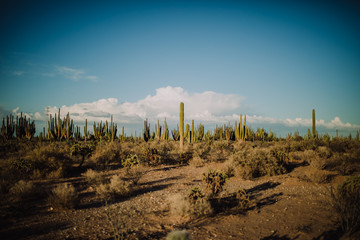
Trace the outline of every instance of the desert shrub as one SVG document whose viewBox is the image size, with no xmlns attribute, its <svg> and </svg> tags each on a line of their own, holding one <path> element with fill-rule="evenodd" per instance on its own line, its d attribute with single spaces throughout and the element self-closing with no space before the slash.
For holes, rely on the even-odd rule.
<svg viewBox="0 0 360 240">
<path fill-rule="evenodd" d="M 241 153 L 237 153 L 241 155 L 237 157 L 239 164 L 244 168 L 243 171 L 242 176 L 247 179 L 250 178 L 254 178 L 264 176 L 272 176 L 286 173 L 285 164 L 277 159 L 271 152 L 269 149 L 255 148 L 255 149 Z"/>
<path fill-rule="evenodd" d="M 315 150 L 319 147 L 317 146 L 323 146 L 324 144 L 321 140 L 317 139 L 305 139 L 307 140 L 297 141 L 290 141 L 289 151 L 300 151 L 311 150 Z"/>
<path fill-rule="evenodd" d="M 157 144 L 156 145 L 151 147 L 153 148 L 157 148 L 158 152 L 158 153 L 161 157 L 161 161 L 164 162 L 168 162 L 166 161 L 172 160 L 172 158 L 171 153 L 172 149 L 177 149 L 175 148 L 179 145 L 178 144 L 174 145 L 174 142 L 166 141 L 160 141 L 159 143 L 153 142 Z"/>
<path fill-rule="evenodd" d="M 360 149 L 352 149 L 345 153 L 341 153 L 335 152 L 326 162 L 325 169 L 332 171 L 336 171 L 341 174 L 344 175 L 349 175 L 352 173 L 360 170 Z"/>
<path fill-rule="evenodd" d="M 131 194 L 133 190 L 132 186 L 132 182 L 128 181 L 124 181 L 119 175 L 115 175 L 111 177 L 110 182 L 110 189 L 113 193 L 115 195 L 121 197 L 125 197 L 131 195 Z"/>
<path fill-rule="evenodd" d="M 317 153 L 318 151 L 318 156 L 321 158 L 327 159 L 331 157 L 332 155 L 331 149 L 329 147 L 325 146 L 320 146 L 319 148 L 318 146 Z"/>
<path fill-rule="evenodd" d="M 144 163 L 151 166 L 155 166 L 160 164 L 161 162 L 161 157 L 157 149 L 156 148 L 152 148 L 148 146 L 146 146 L 142 148 L 142 163 Z"/>
<path fill-rule="evenodd" d="M 215 162 L 221 162 L 225 160 L 229 157 L 233 150 L 233 145 L 231 142 L 223 140 L 224 141 L 222 141 L 218 140 L 220 141 L 215 141 L 211 142 L 210 149 L 207 153 L 206 151 L 206 157 L 208 161 Z"/>
<path fill-rule="evenodd" d="M 223 140 L 224 141 L 214 141 L 212 144 L 211 148 L 215 150 L 219 150 L 222 154 L 228 154 L 232 152 L 233 150 L 233 146 L 231 142 Z"/>
<path fill-rule="evenodd" d="M 63 184 L 58 184 L 51 192 L 51 194 L 49 198 L 51 204 L 60 208 L 64 208 L 69 209 L 75 208 L 77 205 L 79 200 L 78 195 L 78 193 L 75 187 L 70 183 L 61 183 Z"/>
<path fill-rule="evenodd" d="M 211 143 L 195 143 L 193 146 L 193 157 L 198 157 L 202 159 L 207 160 L 209 156 L 209 154 L 211 150 Z"/>
<path fill-rule="evenodd" d="M 331 192 L 331 196 L 333 204 L 334 209 L 338 216 L 340 223 L 341 227 L 345 233 L 350 234 L 350 235 L 360 230 L 360 180 L 360 176 L 353 176 L 346 179 L 343 184 L 339 185 Z"/>
<path fill-rule="evenodd" d="M 289 158 L 287 153 L 285 151 L 281 150 L 274 150 L 276 151 L 272 151 L 273 156 L 280 162 L 285 163 L 283 162 L 288 162 Z"/>
<path fill-rule="evenodd" d="M 185 152 L 180 152 L 178 156 L 179 156 L 178 163 L 182 165 L 184 164 L 188 164 L 190 160 L 192 157 L 192 152 L 188 151 L 183 151 Z"/>
<path fill-rule="evenodd" d="M 35 196 L 36 194 L 36 189 L 34 184 L 30 181 L 20 180 L 13 186 L 9 189 L 10 199 L 16 202 L 24 201 Z"/>
<path fill-rule="evenodd" d="M 45 145 L 40 145 L 31 151 L 28 152 L 24 157 L 19 159 L 14 162 L 13 167 L 21 173 L 31 173 L 35 170 L 38 170 L 43 177 L 54 171 L 59 171 L 61 176 L 58 177 L 64 176 L 72 166 L 72 161 L 69 155 L 69 146 L 65 143 L 48 143 Z"/>
<path fill-rule="evenodd" d="M 92 169 L 88 169 L 85 173 L 82 174 L 86 179 L 89 184 L 98 184 L 104 181 L 104 178 L 102 174 Z"/>
<path fill-rule="evenodd" d="M 188 231 L 184 230 L 175 230 L 171 232 L 166 236 L 166 240 L 189 240 L 191 239 L 190 234 Z"/>
<path fill-rule="evenodd" d="M 147 171 L 145 167 L 140 165 L 138 165 L 136 166 L 131 168 L 127 168 L 126 171 L 126 175 L 134 185 L 137 185 L 142 176 L 146 174 Z"/>
<path fill-rule="evenodd" d="M 8 193 L 11 186 L 11 181 L 8 180 L 4 178 L 0 178 L 0 194 L 3 195 L 7 194 Z"/>
<path fill-rule="evenodd" d="M 30 159 L 25 159 L 22 157 L 12 157 L 14 158 L 10 158 L 8 163 L 9 167 L 10 172 L 11 171 L 20 178 L 25 179 L 23 178 L 28 178 L 33 171 L 35 170 L 34 167 L 33 161 Z"/>
<path fill-rule="evenodd" d="M 189 191 L 188 195 L 184 196 L 180 194 L 175 195 L 171 197 L 171 204 L 170 202 L 171 211 L 173 214 L 183 216 L 187 216 L 191 218 L 196 218 L 207 215 L 212 214 L 213 210 L 209 201 L 201 192 L 198 188 L 194 188 Z"/>
<path fill-rule="evenodd" d="M 330 182 L 334 175 L 333 173 L 325 170 L 315 169 L 317 168 L 312 168 L 306 171 L 306 175 L 308 179 L 315 183 L 326 183 Z"/>
<path fill-rule="evenodd" d="M 235 168 L 234 164 L 235 165 L 231 158 L 225 162 L 224 163 L 224 168 L 223 166 L 222 170 L 226 175 L 227 177 L 228 175 L 228 178 L 234 177 L 235 175 Z"/>
<path fill-rule="evenodd" d="M 317 153 L 313 150 L 306 150 L 304 151 L 298 151 L 290 152 L 289 155 L 289 159 L 292 161 L 303 161 L 310 164 L 315 161 L 316 161 L 318 157 Z"/>
<path fill-rule="evenodd" d="M 239 188 L 236 193 L 236 198 L 238 202 L 238 205 L 241 210 L 243 210 L 247 209 L 250 205 L 250 198 L 248 194 L 247 194 L 245 189 L 241 188 Z"/>
<path fill-rule="evenodd" d="M 105 166 L 112 162 L 116 162 L 121 161 L 122 153 L 120 145 L 116 142 L 100 142 L 97 146 L 90 159 L 94 164 L 102 166 Z"/>
<path fill-rule="evenodd" d="M 107 200 L 113 198 L 118 198 L 127 197 L 131 195 L 134 189 L 133 188 L 133 182 L 131 181 L 126 181 L 122 179 L 119 175 L 113 175 L 111 178 L 109 183 L 104 183 L 97 186 L 96 191 L 99 196 L 103 199 Z"/>
<path fill-rule="evenodd" d="M 219 193 L 223 191 L 223 188 L 225 184 L 229 177 L 225 172 L 217 170 L 211 170 L 211 169 L 205 173 L 203 173 L 202 178 L 202 180 L 206 185 L 207 190 L 210 192 L 210 196 L 215 196 L 219 195 Z"/>
<path fill-rule="evenodd" d="M 205 160 L 198 156 L 194 156 L 189 162 L 189 163 L 191 166 L 200 167 L 204 166 L 205 162 Z"/>
<path fill-rule="evenodd" d="M 139 229 L 143 222 L 138 219 L 142 219 L 144 213 L 144 209 L 139 209 L 140 206 L 134 205 L 127 206 L 123 206 L 109 205 L 107 201 L 105 201 L 105 214 L 109 224 L 112 230 L 113 239 L 116 240 L 129 239 L 133 239 L 134 235 L 134 230 Z"/>
<path fill-rule="evenodd" d="M 341 153 L 346 152 L 352 147 L 354 141 L 350 140 L 346 138 L 335 138 L 329 143 L 329 147 L 333 152 L 337 152 Z"/>
</svg>

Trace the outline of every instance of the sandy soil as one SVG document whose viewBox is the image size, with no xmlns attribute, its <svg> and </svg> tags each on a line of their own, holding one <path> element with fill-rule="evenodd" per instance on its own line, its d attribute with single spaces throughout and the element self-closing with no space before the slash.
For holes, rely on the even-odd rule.
<svg viewBox="0 0 360 240">
<path fill-rule="evenodd" d="M 185 194 L 194 186 L 205 187 L 201 180 L 201 174 L 210 168 L 222 168 L 222 164 L 211 164 L 211 166 L 198 167 L 190 166 L 162 166 L 146 168 L 146 173 L 140 180 L 137 188 L 131 197 L 106 204 L 96 196 L 94 188 L 88 185 L 83 177 L 55 180 L 45 180 L 38 183 L 39 188 L 46 188 L 60 182 L 72 182 L 80 191 L 80 204 L 75 210 L 63 210 L 54 208 L 46 200 L 29 202 L 21 209 L 16 211 L 7 206 L 2 206 L 0 236 L 5 239 L 112 239 L 113 231 L 108 216 L 122 227 L 122 231 L 127 231 L 125 239 L 165 239 L 167 233 L 175 229 L 186 229 L 191 233 L 192 239 L 319 239 L 338 239 L 336 219 L 329 203 L 329 192 L 330 186 L 342 181 L 344 177 L 336 176 L 331 183 L 323 184 L 314 184 L 305 177 L 310 166 L 298 167 L 288 174 L 272 177 L 263 177 L 252 180 L 244 180 L 239 177 L 233 177 L 228 181 L 222 202 L 218 203 L 213 215 L 197 219 L 191 219 L 187 217 L 174 216 L 169 208 L 171 196 L 177 193 Z M 229 201 L 239 187 L 246 189 L 251 198 L 251 206 L 245 211 L 241 211 Z M 106 174 L 125 174 L 124 169 L 106 171 Z"/>
</svg>

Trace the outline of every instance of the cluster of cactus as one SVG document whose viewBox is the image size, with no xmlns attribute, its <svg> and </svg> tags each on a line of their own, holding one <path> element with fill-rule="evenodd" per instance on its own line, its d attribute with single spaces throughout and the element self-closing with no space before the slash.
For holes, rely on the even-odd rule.
<svg viewBox="0 0 360 240">
<path fill-rule="evenodd" d="M 30 120 L 25 117 L 24 118 L 22 112 L 19 119 L 19 117 L 16 117 L 16 127 L 15 125 L 16 132 L 16 136 L 19 140 L 20 139 L 25 137 L 30 140 L 33 138 L 36 131 L 35 126 L 35 122 Z"/>
<path fill-rule="evenodd" d="M 244 140 L 248 139 L 249 128 L 246 125 L 246 114 L 244 117 L 244 124 L 242 124 L 242 116 L 240 113 L 240 121 L 238 125 L 236 121 L 235 124 L 235 139 L 238 141 L 246 141 Z"/>
<path fill-rule="evenodd" d="M 189 190 L 188 197 L 188 198 L 191 203 L 195 203 L 196 201 L 205 197 L 206 196 L 202 193 L 200 188 L 196 186 Z"/>
<path fill-rule="evenodd" d="M 225 172 L 217 170 L 210 170 L 207 172 L 202 174 L 202 180 L 206 185 L 207 190 L 209 190 L 211 196 L 216 196 L 221 192 L 223 191 L 223 188 L 229 177 Z"/>
<path fill-rule="evenodd" d="M 22 113 L 21 112 L 20 119 L 17 115 L 15 123 L 14 121 L 14 116 L 10 115 L 11 116 L 6 116 L 6 123 L 4 117 L 1 130 L 1 137 L 7 140 L 13 138 L 15 132 L 17 139 L 21 139 L 26 137 L 29 141 L 30 140 L 34 137 L 36 131 L 35 126 L 35 122 L 30 120 L 25 117 L 24 118 Z"/>
<path fill-rule="evenodd" d="M 106 121 L 103 125 L 102 121 L 98 124 L 96 125 L 95 121 L 93 127 L 94 131 L 94 135 L 95 139 L 101 140 L 100 141 L 105 139 L 106 140 L 112 141 L 115 139 L 117 132 L 117 123 L 116 125 L 113 121 L 113 117 L 111 114 L 110 128 L 107 119 Z"/>
<path fill-rule="evenodd" d="M 193 131 L 193 142 L 202 141 L 204 137 L 204 125 L 202 124 L 198 124 L 198 125 Z M 193 127 L 193 124 L 192 125 Z"/>
<path fill-rule="evenodd" d="M 168 140 L 169 138 L 169 132 L 166 120 L 166 117 L 165 119 L 163 128 L 160 124 L 159 120 L 158 120 L 156 125 L 155 123 L 155 133 L 154 131 L 155 136 L 154 138 L 158 140 Z M 161 130 L 164 129 L 163 131 Z"/>
<path fill-rule="evenodd" d="M 248 134 L 250 139 L 254 140 L 265 141 L 271 141 L 273 140 L 275 136 L 274 134 L 270 129 L 268 134 L 264 128 L 258 128 L 256 132 L 254 133 L 251 129 Z"/>
<path fill-rule="evenodd" d="M 69 112 L 63 120 L 61 120 L 60 113 L 60 108 L 57 116 L 56 113 L 54 119 L 50 113 L 50 115 L 48 123 L 48 131 L 49 137 L 60 141 L 64 139 L 68 141 L 72 138 L 73 134 L 74 127 L 73 120 L 70 120 L 70 117 Z"/>
<path fill-rule="evenodd" d="M 176 141 L 179 141 L 180 140 L 180 136 L 179 125 L 177 125 L 177 129 L 174 129 L 171 131 L 173 139 Z"/>
<path fill-rule="evenodd" d="M 6 116 L 6 125 L 5 122 L 5 118 L 3 118 L 3 121 L 1 131 L 1 135 L 4 139 L 8 140 L 12 138 L 14 133 L 15 128 L 14 119 L 14 118 L 11 114 L 10 116 Z"/>
</svg>

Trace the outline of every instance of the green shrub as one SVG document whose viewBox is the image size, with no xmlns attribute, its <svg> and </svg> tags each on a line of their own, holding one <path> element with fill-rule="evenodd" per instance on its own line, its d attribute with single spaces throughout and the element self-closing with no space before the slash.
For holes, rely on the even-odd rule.
<svg viewBox="0 0 360 240">
<path fill-rule="evenodd" d="M 360 230 L 360 176 L 353 176 L 346 179 L 343 184 L 337 186 L 331 193 L 332 200 L 334 209 L 338 216 L 340 223 L 342 229 L 345 233 L 350 235 Z"/>
</svg>

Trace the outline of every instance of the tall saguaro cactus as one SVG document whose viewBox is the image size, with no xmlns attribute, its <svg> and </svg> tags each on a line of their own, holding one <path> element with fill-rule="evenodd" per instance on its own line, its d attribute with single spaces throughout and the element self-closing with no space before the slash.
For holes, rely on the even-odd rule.
<svg viewBox="0 0 360 240">
<path fill-rule="evenodd" d="M 179 116 L 180 124 L 179 122 L 180 126 L 180 149 L 183 150 L 184 140 L 184 104 L 182 101 L 180 104 L 180 112 Z"/>
<path fill-rule="evenodd" d="M 144 127 L 143 138 L 146 143 L 149 139 L 150 137 L 150 124 L 148 124 L 148 119 L 147 119 L 145 120 L 144 121 Z"/>
<path fill-rule="evenodd" d="M 316 136 L 316 130 L 315 121 L 316 123 L 315 118 L 315 109 L 313 109 L 312 112 L 312 134 L 314 139 Z"/>
</svg>

